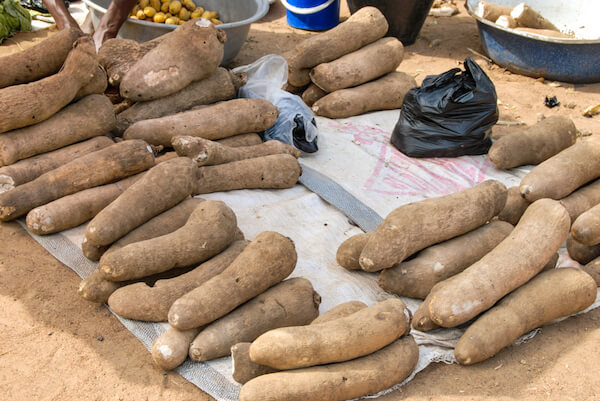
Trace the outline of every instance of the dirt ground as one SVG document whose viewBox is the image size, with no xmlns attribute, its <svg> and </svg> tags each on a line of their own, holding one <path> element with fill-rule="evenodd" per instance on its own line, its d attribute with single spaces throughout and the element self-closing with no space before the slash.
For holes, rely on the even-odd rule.
<svg viewBox="0 0 600 401">
<path fill-rule="evenodd" d="M 1 399 L 9 401 L 40 400 L 74 401 L 79 400 L 142 400 L 211 400 L 209 396 L 175 373 L 166 373 L 155 367 L 147 350 L 105 307 L 89 303 L 78 296 L 76 291 L 80 280 L 71 270 L 56 260 L 30 237 L 18 224 L 13 222 L 0 224 L 0 389 Z M 379 399 L 383 401 L 418 400 L 600 400 L 600 309 L 544 328 L 531 342 L 506 349 L 490 360 L 471 367 L 441 364 L 432 364 L 401 389 Z M 580 86 L 543 82 L 510 73 L 476 55 L 468 49 L 482 53 L 476 26 L 459 0 L 460 13 L 452 17 L 428 18 L 416 43 L 406 48 L 405 58 L 399 69 L 415 75 L 419 83 L 427 74 L 437 74 L 457 66 L 467 56 L 474 57 L 494 81 L 500 102 L 501 120 L 535 123 L 540 115 L 562 114 L 571 117 L 582 133 L 599 133 L 599 117 L 586 118 L 581 115 L 586 107 L 600 102 L 600 84 Z M 309 33 L 297 31 L 287 26 L 283 7 L 277 2 L 263 20 L 253 25 L 247 41 L 234 63 L 239 65 L 251 62 L 265 54 L 282 52 L 294 46 L 297 41 Z M 28 46 L 44 37 L 46 33 L 20 35 L 0 47 L 0 55 Z M 544 96 L 556 96 L 562 105 L 550 110 L 543 105 Z M 342 16 L 348 16 L 347 7 L 342 3 Z"/>
</svg>

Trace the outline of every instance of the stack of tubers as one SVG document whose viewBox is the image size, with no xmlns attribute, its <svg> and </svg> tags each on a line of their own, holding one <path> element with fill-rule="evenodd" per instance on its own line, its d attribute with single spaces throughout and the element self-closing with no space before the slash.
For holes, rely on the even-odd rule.
<svg viewBox="0 0 600 401">
<path fill-rule="evenodd" d="M 332 118 L 343 118 L 361 114 L 371 111 L 401 108 L 406 93 L 417 84 L 413 77 L 407 74 L 395 71 L 402 61 L 404 54 L 404 47 L 398 39 L 391 37 L 382 37 L 387 33 L 388 25 L 386 19 L 378 9 L 373 7 L 363 7 L 337 27 L 307 39 L 284 55 L 289 64 L 289 84 L 295 87 L 307 87 L 302 95 L 303 99 L 316 115 Z"/>
<path fill-rule="evenodd" d="M 84 35 L 79 31 L 62 30 L 41 44 L 25 51 L 0 59 L 0 64 L 6 66 L 0 97 L 2 120 L 0 133 L 0 208 L 3 222 L 28 214 L 28 224 L 33 233 L 50 234 L 80 225 L 95 215 L 146 170 L 155 164 L 153 152 L 144 141 L 115 142 L 107 136 L 117 125 L 111 101 L 103 94 L 107 85 L 106 73 L 99 63 L 91 37 Z M 20 72 L 9 66 L 14 64 L 27 66 Z"/>
<path fill-rule="evenodd" d="M 568 35 L 560 33 L 556 26 L 546 19 L 542 15 L 525 3 L 521 3 L 514 7 L 505 6 L 492 3 L 485 1 L 479 1 L 474 10 L 475 15 L 487 20 L 495 23 L 504 28 L 510 28 L 522 31 L 534 33 L 546 36 L 561 37 L 569 37 Z"/>
<path fill-rule="evenodd" d="M 546 263 L 555 253 L 567 237 L 570 224 L 568 213 L 558 202 L 550 199 L 542 199 L 535 202 L 527 209 L 519 222 L 509 236 L 481 259 L 462 272 L 434 286 L 427 297 L 427 311 L 430 318 L 435 324 L 444 327 L 454 327 L 466 322 L 492 306 L 500 299 L 528 281 L 543 269 Z M 534 232 L 536 236 L 536 241 L 530 241 Z"/>
<path fill-rule="evenodd" d="M 33 180 L 4 193 L 0 194 L 0 221 L 7 221 L 17 218 L 27 213 L 32 209 L 57 199 L 86 189 L 105 184 L 139 173 L 154 165 L 154 158 L 153 154 L 144 141 L 126 141 L 111 145 L 95 152 L 87 154 L 42 175 Z"/>
<path fill-rule="evenodd" d="M 234 74 L 224 68 L 219 67 L 208 77 L 191 83 L 184 88 L 173 94 L 153 100 L 134 103 L 132 106 L 117 114 L 117 122 L 114 132 L 121 136 L 129 126 L 139 121 L 150 119 L 158 118 L 182 112 L 198 106 L 212 104 L 221 101 L 228 100 L 234 97 L 241 86 L 245 84 L 245 76 L 238 74 Z"/>
<path fill-rule="evenodd" d="M 345 259 L 356 261 L 362 270 L 373 272 L 392 267 L 418 251 L 432 245 L 455 237 L 480 227 L 499 213 L 504 206 L 507 196 L 506 187 L 498 181 L 488 180 L 472 188 L 441 197 L 429 199 L 401 206 L 391 212 L 375 231 L 357 241 L 349 239 L 338 249 L 338 262 Z M 342 257 L 343 253 L 356 255 Z M 348 249 L 351 240 L 353 249 Z"/>
<path fill-rule="evenodd" d="M 598 172 L 595 162 L 596 143 L 591 141 L 574 144 L 575 129 L 570 121 L 558 117 L 527 131 L 503 137 L 531 150 L 528 159 L 499 147 L 507 155 L 518 161 L 507 168 L 523 164 L 540 163 L 523 180 L 521 184 L 507 190 L 501 183 L 489 181 L 464 191 L 402 206 L 391 212 L 375 231 L 353 236 L 340 245 L 336 257 L 339 265 L 349 270 L 381 271 L 378 284 L 387 291 L 402 296 L 424 299 L 414 315 L 411 326 L 417 330 L 426 331 L 465 324 L 480 316 L 465 333 L 455 350 L 456 359 L 462 364 L 473 364 L 489 358 L 527 332 L 556 319 L 576 313 L 591 305 L 596 298 L 596 287 L 600 282 L 600 231 L 600 208 L 596 180 Z M 558 250 L 566 239 L 569 256 L 585 265 L 582 269 L 557 268 Z M 535 131 L 541 128 L 545 130 L 558 129 L 553 145 L 551 133 L 535 137 Z M 519 147 L 505 140 L 503 146 Z M 557 299 L 561 299 L 561 308 L 555 305 Z"/>
<path fill-rule="evenodd" d="M 68 54 L 60 71 L 54 74 L 32 82 L 9 86 L 0 90 L 0 133 L 1 133 L 36 124 L 48 119 L 65 107 L 75 98 L 78 93 L 92 78 L 97 69 L 98 65 L 95 49 L 91 37 L 83 36 L 75 40 L 72 50 Z M 9 56 L 11 59 L 15 56 Z"/>
<path fill-rule="evenodd" d="M 597 294 L 596 283 L 589 274 L 579 269 L 571 268 L 561 268 L 542 273 L 504 298 L 472 323 L 460 339 L 454 350 L 455 356 L 458 362 L 464 365 L 474 364 L 489 358 L 516 340 L 522 335 L 553 320 L 582 311 L 594 302 Z"/>
<path fill-rule="evenodd" d="M 220 67 L 225 35 L 204 19 L 191 20 L 164 37 L 142 45 L 121 39 L 108 40 L 96 57 L 90 37 L 65 29 L 45 44 L 0 61 L 0 221 L 8 221 L 26 215 L 27 226 L 34 234 L 53 234 L 88 222 L 81 251 L 91 260 L 99 260 L 98 268 L 80 284 L 79 293 L 90 302 L 107 303 L 120 317 L 166 323 L 170 326 L 154 343 L 151 356 L 160 369 L 171 370 L 188 358 L 201 362 L 233 354 L 234 378 L 243 385 L 239 400 L 343 400 L 376 393 L 406 379 L 418 363 L 418 349 L 409 327 L 424 331 L 472 322 L 454 350 L 457 361 L 466 365 L 485 360 L 531 329 L 582 310 L 594 302 L 600 277 L 600 144 L 590 141 L 575 143 L 575 127 L 570 120 L 556 116 L 497 140 L 488 158 L 500 169 L 538 163 L 519 185 L 509 189 L 493 179 L 457 193 L 400 206 L 391 212 L 375 231 L 350 238 L 338 247 L 337 262 L 346 269 L 379 272 L 379 286 L 392 294 L 424 299 L 413 320 L 403 302 L 394 297 L 369 307 L 359 302 L 346 303 L 319 317 L 320 296 L 306 278 L 290 277 L 298 260 L 293 240 L 268 230 L 246 242 L 233 212 L 224 202 L 194 198 L 197 194 L 248 188 L 290 188 L 301 174 L 298 149 L 274 140 L 263 143 L 257 133 L 272 127 L 279 115 L 277 107 L 263 99 L 233 99 L 246 78 Z M 311 37 L 286 54 L 290 85 L 307 87 L 302 97 L 317 115 L 339 119 L 376 110 L 401 108 L 405 93 L 417 84 L 411 76 L 396 71 L 404 56 L 403 43 L 385 36 L 389 25 L 375 7 L 365 7 L 334 29 Z M 555 30 L 524 5 L 508 12 L 507 24 Z M 581 269 L 555 269 L 558 249 L 565 240 L 570 256 L 586 266 Z M 108 81 L 131 106 L 115 116 L 114 105 L 104 93 Z M 507 10 L 486 10 L 481 1 L 482 12 L 495 20 L 507 15 Z M 175 149 L 156 159 L 151 146 Z M 194 47 L 183 54 L 178 50 L 182 41 Z M 112 132 L 125 140 L 116 143 L 106 135 Z M 18 72 L 13 65 L 27 65 Z"/>
<path fill-rule="evenodd" d="M 155 341 L 152 351 L 154 361 L 161 368 L 167 370 L 174 369 L 189 356 L 195 361 L 205 361 L 230 354 L 232 346 L 240 342 L 250 342 L 271 329 L 308 324 L 318 316 L 320 297 L 314 290 L 311 283 L 303 278 L 294 278 L 283 281 L 294 270 L 297 258 L 294 245 L 290 239 L 274 232 L 263 232 L 250 242 L 239 240 L 233 243 L 223 252 L 184 275 L 167 280 L 159 280 L 152 288 L 143 283 L 130 284 L 117 289 L 110 297 L 108 302 L 115 312 L 128 317 L 153 321 L 169 321 L 171 327 Z M 206 242 L 221 228 L 215 223 L 205 228 Z M 104 259 L 112 258 L 120 251 L 132 251 L 135 243 L 107 255 Z M 188 243 L 187 236 L 179 236 L 179 241 Z M 144 263 L 144 273 L 151 273 Z M 105 273 L 104 263 L 101 259 L 100 266 Z M 114 260 L 114 264 L 120 265 L 122 261 Z M 215 202 L 207 201 L 201 204 L 206 205 Z M 161 241 L 164 236 L 153 241 Z M 113 275 L 107 277 L 113 279 Z"/>
<path fill-rule="evenodd" d="M 378 284 L 386 291 L 397 295 L 425 299 L 435 285 L 458 274 L 483 257 L 512 233 L 513 225 L 503 221 L 490 221 L 504 209 L 507 199 L 507 191 L 505 186 L 497 181 L 489 180 L 469 189 L 444 196 L 404 205 L 392 211 L 374 232 L 359 234 L 348 239 L 339 246 L 336 256 L 338 264 L 347 269 L 374 272 L 381 271 Z"/>
<path fill-rule="evenodd" d="M 110 138 L 99 138 L 107 134 L 115 127 L 116 121 L 111 102 L 102 94 L 106 88 L 106 75 L 99 65 L 91 38 L 82 34 L 79 30 L 63 30 L 38 45 L 19 53 L 0 58 L 0 68 L 3 72 L 0 82 L 0 152 L 0 191 L 4 192 L 34 180 L 46 173 L 90 152 L 102 149 L 112 143 Z"/>
<path fill-rule="evenodd" d="M 253 341 L 247 348 L 246 364 L 253 368 L 250 373 L 239 373 L 245 381 L 239 396 L 240 401 L 276 400 L 287 401 L 314 399 L 340 401 L 376 393 L 399 383 L 411 374 L 418 361 L 418 348 L 412 336 L 408 335 L 410 328 L 410 314 L 403 302 L 395 297 L 369 307 L 352 306 L 348 312 L 342 312 L 309 325 L 289 327 L 270 330 Z M 237 353 L 246 348 L 243 344 L 234 346 Z M 382 377 L 379 373 L 383 371 L 390 373 Z M 256 364 L 267 367 L 258 370 Z M 264 372 L 261 376 L 252 377 Z"/>
<path fill-rule="evenodd" d="M 188 198 L 170 209 L 154 217 L 129 233 L 114 243 L 109 247 L 103 247 L 99 249 L 95 247 L 81 245 L 84 256 L 91 260 L 99 260 L 102 255 L 135 242 L 139 242 L 171 233 L 185 225 L 190 215 L 203 199 Z M 83 280 L 79 288 L 79 294 L 89 301 L 103 303 L 108 301 L 109 297 L 123 283 L 115 282 L 111 282 L 105 279 L 100 271 L 97 269 L 89 276 Z"/>
</svg>

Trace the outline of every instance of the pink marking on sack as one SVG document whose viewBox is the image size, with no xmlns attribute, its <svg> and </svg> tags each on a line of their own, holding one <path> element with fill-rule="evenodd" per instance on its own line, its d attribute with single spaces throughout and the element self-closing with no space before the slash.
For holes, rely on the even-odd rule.
<svg viewBox="0 0 600 401">
<path fill-rule="evenodd" d="M 492 166 L 487 158 L 466 156 L 458 158 L 430 158 L 422 159 L 408 157 L 398 150 L 390 143 L 391 133 L 375 126 L 357 124 L 350 122 L 341 123 L 333 120 L 328 120 L 328 126 L 352 137 L 352 141 L 364 147 L 367 152 L 377 159 L 371 175 L 364 184 L 365 190 L 386 195 L 418 197 L 425 198 L 444 195 L 471 187 L 485 180 L 487 170 Z"/>
</svg>

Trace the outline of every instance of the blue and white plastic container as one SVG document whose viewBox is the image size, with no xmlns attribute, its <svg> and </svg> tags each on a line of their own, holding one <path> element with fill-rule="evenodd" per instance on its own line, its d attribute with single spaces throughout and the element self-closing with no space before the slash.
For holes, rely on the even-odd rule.
<svg viewBox="0 0 600 401">
<path fill-rule="evenodd" d="M 330 29 L 338 25 L 339 21 L 340 5 L 339 0 L 280 0 L 287 11 L 286 14 L 287 22 L 290 26 L 301 29 L 317 31 Z"/>
</svg>

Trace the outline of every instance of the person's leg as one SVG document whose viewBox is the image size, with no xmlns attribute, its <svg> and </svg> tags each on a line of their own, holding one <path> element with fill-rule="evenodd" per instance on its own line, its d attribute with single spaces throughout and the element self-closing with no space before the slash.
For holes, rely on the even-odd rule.
<svg viewBox="0 0 600 401">
<path fill-rule="evenodd" d="M 43 0 L 43 2 L 50 13 L 54 19 L 57 26 L 59 30 L 73 28 L 80 29 L 78 24 L 71 15 L 68 11 L 65 5 L 63 0 Z"/>
<path fill-rule="evenodd" d="M 121 26 L 127 18 L 131 10 L 136 4 L 137 0 L 113 0 L 110 4 L 106 13 L 101 19 L 98 26 L 95 29 L 93 38 L 97 49 L 107 40 L 116 37 Z"/>
</svg>

